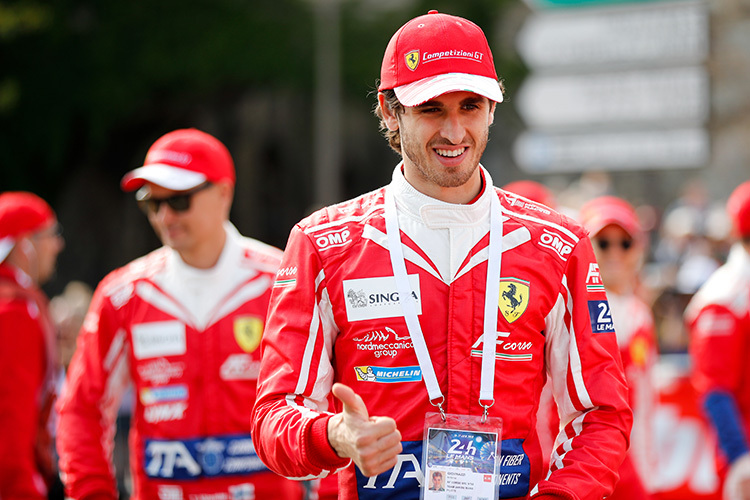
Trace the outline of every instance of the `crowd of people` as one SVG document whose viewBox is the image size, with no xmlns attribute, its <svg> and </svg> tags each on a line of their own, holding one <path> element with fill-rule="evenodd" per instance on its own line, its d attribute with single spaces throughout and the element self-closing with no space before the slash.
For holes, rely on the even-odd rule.
<svg viewBox="0 0 750 500">
<path fill-rule="evenodd" d="M 153 142 L 142 165 L 124 175 L 120 188 L 131 193 L 164 246 L 108 274 L 94 289 L 75 282 L 49 302 L 40 288 L 53 273 L 64 244 L 55 211 L 36 194 L 18 191 L 0 193 L 0 497 L 4 500 L 56 498 L 89 499 L 227 500 L 327 498 L 484 498 L 557 500 L 658 499 L 652 418 L 658 401 L 655 369 L 661 349 L 690 349 L 695 396 L 717 438 L 717 466 L 726 500 L 750 499 L 750 398 L 744 361 L 750 321 L 750 182 L 738 186 L 710 228 L 689 224 L 704 220 L 709 206 L 691 189 L 666 212 L 661 235 L 629 201 L 610 192 L 594 193 L 571 207 L 541 182 L 523 181 L 497 187 L 480 162 L 503 91 L 484 32 L 468 19 L 431 11 L 402 25 L 384 50 L 375 113 L 386 141 L 401 158 L 388 185 L 310 214 L 292 228 L 284 251 L 240 234 L 229 219 L 236 181 L 233 157 L 218 138 L 193 128 L 172 130 Z M 123 399 L 129 400 L 128 485 L 113 451 Z M 660 301 L 669 290 L 693 300 L 665 314 Z M 679 335 L 667 328 L 677 311 Z M 660 280 L 647 279 L 656 263 Z"/>
</svg>

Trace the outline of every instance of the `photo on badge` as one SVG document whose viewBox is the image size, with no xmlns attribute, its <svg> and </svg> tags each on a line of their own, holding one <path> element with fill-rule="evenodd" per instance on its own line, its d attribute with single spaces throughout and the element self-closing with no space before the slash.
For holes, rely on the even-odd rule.
<svg viewBox="0 0 750 500">
<path fill-rule="evenodd" d="M 500 449 L 502 425 L 502 419 L 495 417 L 487 417 L 446 414 L 444 420 L 440 413 L 427 413 L 425 419 L 425 425 L 423 437 L 423 467 L 425 474 L 421 490 L 421 500 L 462 500 L 467 497 L 476 500 L 497 500 L 499 495 Z"/>
</svg>

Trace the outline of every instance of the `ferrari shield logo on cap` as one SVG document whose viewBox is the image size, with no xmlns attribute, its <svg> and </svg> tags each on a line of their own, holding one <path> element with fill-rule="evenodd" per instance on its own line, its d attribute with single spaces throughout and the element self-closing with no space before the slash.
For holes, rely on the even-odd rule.
<svg viewBox="0 0 750 500">
<path fill-rule="evenodd" d="M 500 280 L 500 291 L 498 305 L 501 313 L 508 323 L 511 323 L 518 319 L 525 311 L 528 305 L 529 295 L 529 282 L 514 278 L 509 278 Z"/>
<path fill-rule="evenodd" d="M 260 318 L 254 317 L 241 317 L 234 320 L 234 332 L 235 338 L 239 346 L 246 352 L 250 353 L 257 349 L 260 343 L 264 326 L 263 322 Z"/>
<path fill-rule="evenodd" d="M 409 52 L 405 56 L 405 61 L 408 68 L 413 71 L 418 67 L 420 60 L 420 54 L 419 50 L 414 50 Z"/>
</svg>

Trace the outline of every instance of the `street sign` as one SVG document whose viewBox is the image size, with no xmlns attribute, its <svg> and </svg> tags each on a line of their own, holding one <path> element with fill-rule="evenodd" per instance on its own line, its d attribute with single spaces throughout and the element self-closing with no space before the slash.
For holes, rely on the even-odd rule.
<svg viewBox="0 0 750 500">
<path fill-rule="evenodd" d="M 530 15 L 516 38 L 516 45 L 519 53 L 528 66 L 536 70 L 554 70 L 608 65 L 676 63 L 682 64 L 699 63 L 706 59 L 708 54 L 708 13 L 704 4 L 688 2 L 662 3 L 580 9 L 535 12 Z"/>
<path fill-rule="evenodd" d="M 705 67 L 686 67 L 584 74 L 530 76 L 523 83 L 515 100 L 519 112 L 529 127 L 542 129 L 613 126 L 649 123 L 664 123 L 697 124 L 706 121 L 709 114 L 709 80 Z"/>
<path fill-rule="evenodd" d="M 513 154 L 516 162 L 524 171 L 535 174 L 569 172 L 656 169 L 697 168 L 708 164 L 710 151 L 708 132 L 702 128 L 696 128 L 638 130 L 605 132 L 559 134 L 539 132 L 525 132 L 515 141 Z"/>
</svg>

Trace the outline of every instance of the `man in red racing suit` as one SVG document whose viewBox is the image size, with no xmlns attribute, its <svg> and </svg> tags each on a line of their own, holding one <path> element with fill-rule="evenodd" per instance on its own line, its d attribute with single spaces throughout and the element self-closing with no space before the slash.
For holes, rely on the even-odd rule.
<svg viewBox="0 0 750 500">
<path fill-rule="evenodd" d="M 420 319 L 440 385 L 445 388 L 447 412 L 481 414 L 478 397 L 487 248 L 487 206 L 490 196 L 500 196 L 505 220 L 504 227 L 501 296 L 498 326 L 495 401 L 490 413 L 503 418 L 501 498 L 525 498 L 532 489 L 570 499 L 599 499 L 614 486 L 631 424 L 614 331 L 589 240 L 581 227 L 546 207 L 489 187 L 474 204 L 452 209 L 415 191 L 405 182 L 400 167 L 395 170 L 393 182 L 403 224 L 407 270 L 413 278 L 422 313 Z M 340 492 L 346 498 L 419 498 L 412 493 L 423 479 L 420 464 L 424 413 L 435 410 L 429 402 L 403 318 L 399 316 L 385 237 L 382 190 L 317 213 L 298 224 L 292 231 L 275 287 L 264 340 L 263 362 L 254 434 L 262 460 L 279 473 L 297 479 L 325 476 L 341 469 Z M 367 478 L 332 450 L 326 439 L 328 395 L 335 380 L 355 388 L 372 413 L 393 416 L 404 439 L 396 467 L 377 477 Z M 534 417 L 548 373 L 552 377 L 554 392 L 563 423 L 552 459 L 551 474 L 545 479 Z M 484 171 L 485 186 L 491 186 L 491 178 Z M 450 246 L 439 245 L 440 239 L 450 240 Z"/>
<path fill-rule="evenodd" d="M 246 500 L 269 498 L 302 498 L 301 484 L 286 480 L 269 471 L 256 456 L 250 434 L 250 411 L 255 398 L 261 339 L 271 286 L 281 258 L 280 250 L 241 235 L 227 220 L 234 181 L 234 167 L 227 149 L 213 137 L 194 129 L 173 131 L 156 142 L 149 151 L 145 166 L 128 174 L 123 181 L 124 190 L 142 188 L 137 195 L 165 246 L 107 275 L 96 290 L 70 366 L 66 391 L 61 402 L 58 444 L 68 497 L 79 499 L 116 498 L 111 460 L 114 422 L 121 396 L 130 382 L 134 388 L 135 404 L 130 436 L 131 473 L 134 481 L 134 498 L 144 500 Z M 183 182 L 199 184 L 189 191 Z M 210 247 L 209 261 L 200 261 Z"/>
<path fill-rule="evenodd" d="M 292 228 L 269 308 L 252 434 L 260 458 L 274 471 L 297 480 L 339 473 L 339 496 L 344 499 L 417 499 L 426 485 L 421 458 L 425 413 L 436 411 L 425 388 L 428 372 L 415 353 L 420 337 L 408 318 L 417 319 L 442 396 L 442 409 L 451 414 L 482 416 L 479 399 L 484 337 L 495 342 L 495 369 L 489 373 L 494 399 L 488 416 L 503 418 L 500 470 L 497 480 L 500 498 L 598 500 L 612 491 L 627 447 L 632 419 L 611 316 L 590 243 L 583 228 L 547 207 L 494 188 L 489 173 L 479 166 L 496 103 L 503 100 L 489 49 L 481 29 L 466 19 L 433 12 L 409 21 L 390 41 L 382 67 L 378 109 L 385 130 L 402 134 L 396 144 L 404 159 L 386 187 L 315 213 Z M 535 421 L 540 394 L 549 374 L 562 424 L 548 474 L 544 471 Z M 499 273 L 497 306 L 485 301 L 489 261 Z M 398 289 L 408 290 L 417 316 L 402 303 Z M 405 263 L 405 274 L 394 275 L 395 258 Z M 497 315 L 496 324 L 484 325 L 485 310 Z M 334 395 L 335 414 L 328 413 L 330 393 Z M 397 244 L 404 256 L 393 257 Z"/>
</svg>

